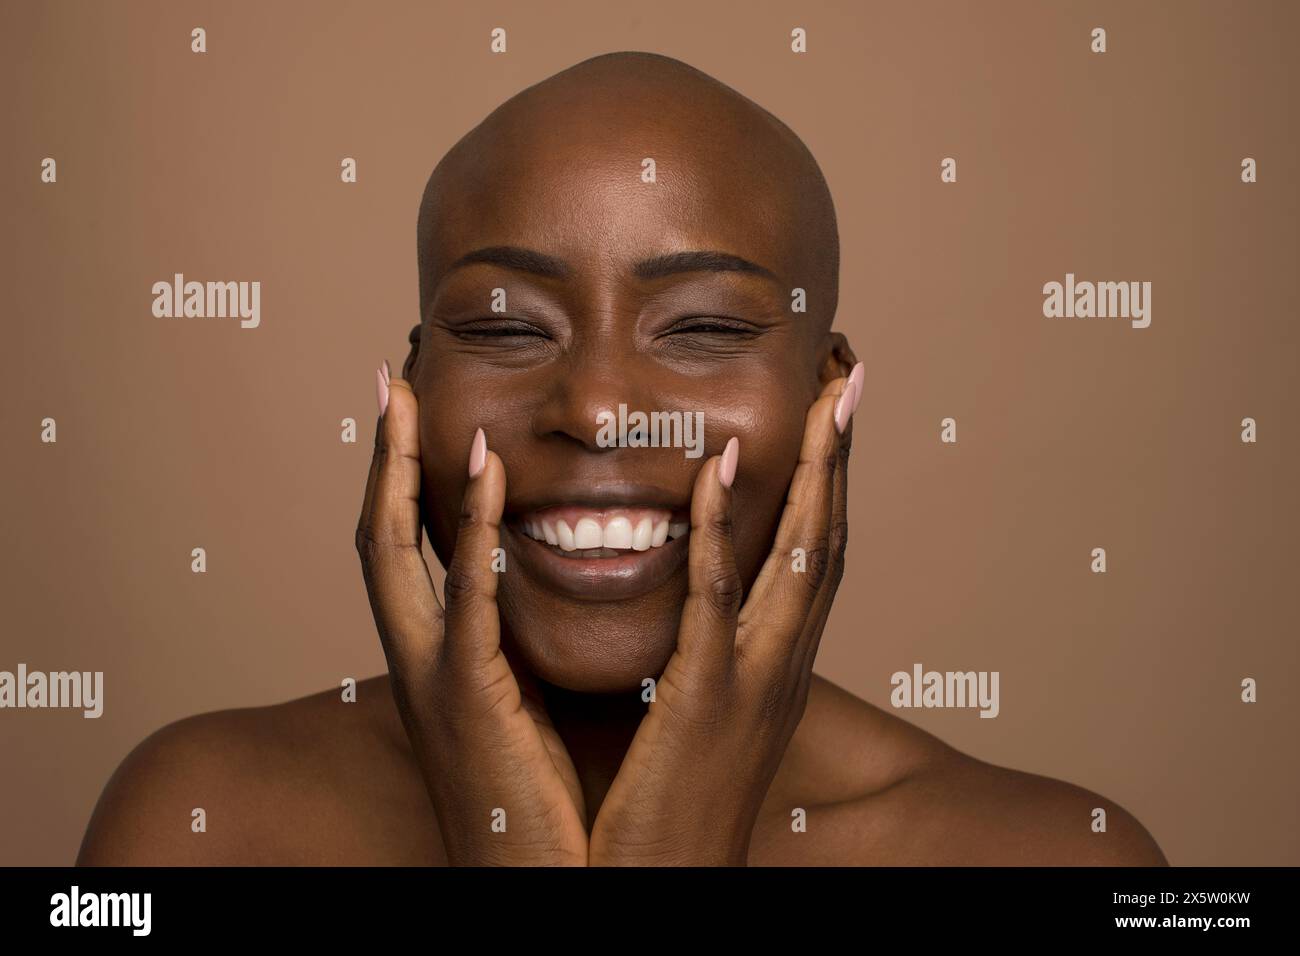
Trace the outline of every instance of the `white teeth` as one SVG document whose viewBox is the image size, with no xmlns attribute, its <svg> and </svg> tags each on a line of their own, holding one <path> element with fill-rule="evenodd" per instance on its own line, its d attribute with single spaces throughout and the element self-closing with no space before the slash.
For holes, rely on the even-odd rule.
<svg viewBox="0 0 1300 956">
<path fill-rule="evenodd" d="M 600 549 L 645 551 L 663 546 L 668 540 L 683 536 L 689 531 L 689 521 L 671 522 L 668 517 L 658 518 L 643 513 L 635 525 L 627 514 L 616 514 L 603 525 L 594 517 L 579 517 L 573 527 L 564 519 L 524 516 L 520 522 L 523 532 L 536 540 L 566 551 Z"/>
<path fill-rule="evenodd" d="M 631 523 L 626 517 L 618 516 L 609 521 L 604 528 L 603 537 L 604 547 L 615 549 L 631 549 L 633 542 L 633 533 Z"/>
<path fill-rule="evenodd" d="M 603 535 L 601 526 L 596 520 L 589 518 L 578 519 L 577 525 L 574 530 L 573 537 L 575 548 L 580 550 L 600 548 L 603 544 Z"/>
</svg>

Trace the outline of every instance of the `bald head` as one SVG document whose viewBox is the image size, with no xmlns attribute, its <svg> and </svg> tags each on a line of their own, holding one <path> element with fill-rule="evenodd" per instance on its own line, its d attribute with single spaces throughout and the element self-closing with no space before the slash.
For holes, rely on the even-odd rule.
<svg viewBox="0 0 1300 956">
<path fill-rule="evenodd" d="M 422 317 L 456 251 L 451 237 L 471 229 L 509 243 L 510 226 L 520 226 L 534 236 L 588 235 L 595 241 L 624 238 L 628 227 L 647 220 L 648 203 L 655 203 L 655 221 L 667 219 L 668 231 L 715 233 L 725 246 L 726 234 L 765 238 L 781 249 L 784 268 L 776 271 L 781 282 L 807 289 L 810 325 L 828 329 L 837 303 L 839 251 L 834 204 L 817 162 L 798 136 L 776 117 L 736 91 L 681 61 L 652 53 L 620 52 L 590 58 L 520 92 L 495 110 L 448 152 L 430 176 L 421 204 L 417 232 Z M 645 156 L 656 160 L 657 183 L 649 186 L 639 180 Z M 543 213 L 538 195 L 554 196 L 556 201 Z M 581 195 L 601 197 L 584 203 Z"/>
</svg>

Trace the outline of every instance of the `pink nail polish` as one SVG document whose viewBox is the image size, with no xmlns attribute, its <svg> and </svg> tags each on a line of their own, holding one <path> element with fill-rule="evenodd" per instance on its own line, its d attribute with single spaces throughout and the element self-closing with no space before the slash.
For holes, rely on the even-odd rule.
<svg viewBox="0 0 1300 956">
<path fill-rule="evenodd" d="M 472 444 L 469 459 L 469 476 L 472 480 L 481 473 L 485 465 L 487 451 L 485 433 L 481 427 L 476 430 Z"/>
<path fill-rule="evenodd" d="M 865 374 L 864 363 L 858 362 L 853 368 L 849 377 L 849 382 L 853 384 L 855 388 L 855 396 L 851 407 L 849 411 L 850 416 L 855 412 L 862 397 Z"/>
<path fill-rule="evenodd" d="M 728 489 L 732 486 L 738 463 L 738 451 L 739 447 L 738 438 L 733 436 L 727 443 L 719 465 L 718 475 L 720 483 Z"/>
<path fill-rule="evenodd" d="M 388 361 L 385 359 L 382 367 L 383 377 L 386 384 L 391 384 L 391 376 L 390 367 Z"/>
<path fill-rule="evenodd" d="M 381 417 L 385 414 L 387 405 L 389 400 L 389 385 L 383 373 L 383 369 L 377 369 L 376 377 L 377 398 L 379 409 L 379 413 Z"/>
<path fill-rule="evenodd" d="M 856 405 L 857 395 L 857 386 L 850 381 L 846 386 L 835 406 L 834 413 L 834 422 L 838 433 L 843 434 Z"/>
</svg>

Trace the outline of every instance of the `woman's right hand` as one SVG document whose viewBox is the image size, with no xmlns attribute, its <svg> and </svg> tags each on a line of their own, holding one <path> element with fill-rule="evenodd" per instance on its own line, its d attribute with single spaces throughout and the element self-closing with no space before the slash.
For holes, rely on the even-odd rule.
<svg viewBox="0 0 1300 956">
<path fill-rule="evenodd" d="M 439 603 L 421 550 L 419 420 L 417 399 L 406 381 L 388 378 L 386 366 L 379 374 L 380 421 L 356 539 L 372 610 L 386 655 L 395 701 L 435 809 L 449 865 L 587 865 L 587 836 L 583 796 L 574 766 L 528 674 L 518 681 L 501 648 L 496 573 L 492 569 L 505 495 L 505 473 L 500 457 L 487 450 L 482 429 L 476 435 L 469 458 L 470 479 L 463 500 L 457 540 L 445 584 L 446 610 Z"/>
</svg>

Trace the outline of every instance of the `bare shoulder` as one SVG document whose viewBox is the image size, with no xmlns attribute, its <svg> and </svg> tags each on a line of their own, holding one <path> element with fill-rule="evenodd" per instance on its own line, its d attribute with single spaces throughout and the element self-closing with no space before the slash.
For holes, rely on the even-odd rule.
<svg viewBox="0 0 1300 956">
<path fill-rule="evenodd" d="M 386 676 L 360 682 L 355 703 L 343 703 L 338 689 L 270 706 L 227 710 L 188 717 L 159 729 L 133 749 L 108 781 L 90 820 L 77 861 L 79 865 L 237 865 L 393 862 L 393 855 L 435 852 L 436 826 L 428 834 L 411 833 L 410 819 L 431 819 L 423 786 L 392 728 L 393 711 Z"/>
<path fill-rule="evenodd" d="M 1164 866 L 1168 863 L 1153 837 L 1128 810 L 1099 794 L 1064 781 L 993 765 L 958 751 L 927 732 L 862 700 L 817 676 L 804 720 L 791 743 L 785 802 L 799 794 L 807 805 L 807 833 L 793 833 L 788 810 L 779 818 L 773 806 L 758 854 L 774 861 L 837 865 L 1044 865 Z M 1097 808 L 1105 811 L 1105 832 L 1093 829 Z M 800 793 L 799 780 L 817 782 Z"/>
</svg>

